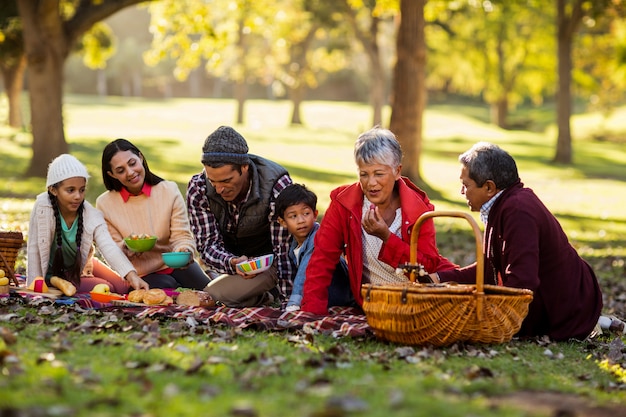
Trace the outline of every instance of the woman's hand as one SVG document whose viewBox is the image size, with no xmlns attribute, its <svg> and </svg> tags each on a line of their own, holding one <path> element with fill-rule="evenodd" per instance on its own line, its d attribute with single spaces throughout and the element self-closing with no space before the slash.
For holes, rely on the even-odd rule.
<svg viewBox="0 0 626 417">
<path fill-rule="evenodd" d="M 149 284 L 140 277 L 138 275 L 135 271 L 132 271 L 127 274 L 125 278 L 134 289 L 144 289 L 148 290 L 150 289 Z"/>
<path fill-rule="evenodd" d="M 125 244 L 122 248 L 123 251 L 129 260 L 133 260 L 132 259 L 140 256 L 143 252 L 137 252 L 130 250 Z"/>
<path fill-rule="evenodd" d="M 188 263 L 184 266 L 179 269 L 184 269 L 186 268 L 194 262 L 193 252 L 188 248 L 184 247 L 179 247 L 175 249 L 174 248 L 174 252 L 183 252 L 190 253 L 193 255 L 189 257 L 189 259 Z"/>
<path fill-rule="evenodd" d="M 385 242 L 389 238 L 390 232 L 389 228 L 386 223 L 379 211 L 378 207 L 372 204 L 370 208 L 364 215 L 362 219 L 362 225 L 366 233 L 379 238 Z"/>
</svg>

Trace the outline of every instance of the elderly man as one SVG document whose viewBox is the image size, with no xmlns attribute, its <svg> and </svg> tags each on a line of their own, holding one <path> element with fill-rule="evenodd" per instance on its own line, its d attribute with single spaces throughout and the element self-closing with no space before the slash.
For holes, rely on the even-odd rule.
<svg viewBox="0 0 626 417">
<path fill-rule="evenodd" d="M 485 227 L 484 239 L 485 283 L 530 289 L 535 293 L 518 336 L 548 336 L 555 340 L 584 339 L 591 334 L 597 324 L 607 329 L 620 322 L 604 317 L 599 321 L 603 304 L 601 291 L 594 272 L 588 263 L 580 257 L 569 241 L 558 221 L 532 190 L 524 186 L 519 177 L 515 161 L 508 153 L 496 145 L 480 141 L 458 158 L 461 163 L 461 191 L 472 211 L 479 212 Z M 460 270 L 441 271 L 436 274 L 441 281 L 475 282 L 476 263 Z"/>
<path fill-rule="evenodd" d="M 188 184 L 187 200 L 190 222 L 200 256 L 209 269 L 209 275 L 213 278 L 205 290 L 215 299 L 231 307 L 270 305 L 274 299 L 273 293 L 285 298 L 292 289 L 292 267 L 288 257 L 288 231 L 275 220 L 275 200 L 279 193 L 292 182 L 287 170 L 278 164 L 256 155 L 249 154 L 246 140 L 231 127 L 221 126 L 207 137 L 202 150 L 203 171 L 193 176 Z M 257 275 L 244 275 L 235 265 L 250 258 L 273 253 L 277 259 L 271 268 Z"/>
</svg>

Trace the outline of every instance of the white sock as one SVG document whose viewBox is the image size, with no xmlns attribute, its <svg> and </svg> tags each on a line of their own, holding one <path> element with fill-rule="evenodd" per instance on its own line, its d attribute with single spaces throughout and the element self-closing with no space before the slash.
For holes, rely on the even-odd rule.
<svg viewBox="0 0 626 417">
<path fill-rule="evenodd" d="M 612 321 L 609 317 L 605 316 L 600 316 L 598 320 L 598 324 L 599 324 L 601 329 L 606 330 L 608 330 L 610 327 Z"/>
</svg>

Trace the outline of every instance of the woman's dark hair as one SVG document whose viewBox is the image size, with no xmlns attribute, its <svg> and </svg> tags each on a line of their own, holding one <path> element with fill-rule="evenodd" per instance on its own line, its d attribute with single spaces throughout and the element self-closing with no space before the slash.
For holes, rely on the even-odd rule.
<svg viewBox="0 0 626 417">
<path fill-rule="evenodd" d="M 284 219 L 284 212 L 291 206 L 302 203 L 308 206 L 313 210 L 316 211 L 317 195 L 305 187 L 307 186 L 300 184 L 291 184 L 281 191 L 276 200 L 276 216 Z"/>
<path fill-rule="evenodd" d="M 164 180 L 162 178 L 152 173 L 150 170 L 146 159 L 138 148 L 129 141 L 120 137 L 106 145 L 103 151 L 101 167 L 102 171 L 103 182 L 107 190 L 111 190 L 120 191 L 123 187 L 120 181 L 110 176 L 108 172 L 112 170 L 111 161 L 115 154 L 121 151 L 129 151 L 142 158 L 145 171 L 145 183 L 153 186 Z"/>
<path fill-rule="evenodd" d="M 83 229 L 83 222 L 84 200 L 78 208 L 76 243 L 76 255 L 74 263 L 70 268 L 66 268 L 63 256 L 62 247 L 62 234 L 61 215 L 59 211 L 57 198 L 48 190 L 48 195 L 52 206 L 55 218 L 55 229 L 56 247 L 53 256 L 53 262 L 50 269 L 52 276 L 57 276 L 71 282 L 77 289 L 80 285 L 80 278 L 82 274 L 82 268 L 81 245 Z"/>
</svg>

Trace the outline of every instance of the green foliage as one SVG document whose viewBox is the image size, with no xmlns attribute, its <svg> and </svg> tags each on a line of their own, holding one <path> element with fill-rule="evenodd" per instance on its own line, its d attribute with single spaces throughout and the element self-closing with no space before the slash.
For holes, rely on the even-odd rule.
<svg viewBox="0 0 626 417">
<path fill-rule="evenodd" d="M 8 0 L 0 3 L 0 67 L 9 67 L 15 64 L 15 62 L 23 53 L 22 26 L 21 21 L 18 16 L 17 6 L 15 0 Z"/>
<path fill-rule="evenodd" d="M 80 39 L 76 47 L 83 56 L 83 62 L 89 69 L 98 69 L 105 68 L 108 59 L 115 54 L 116 50 L 114 42 L 114 35 L 110 28 L 102 22 L 98 22 L 92 26 L 90 30 Z"/>
<path fill-rule="evenodd" d="M 151 50 L 145 54 L 144 58 L 148 64 L 154 65 L 167 57 L 173 58 L 176 62 L 175 76 L 179 79 L 186 79 L 190 71 L 202 65 L 216 77 L 225 77 L 234 81 L 244 80 L 249 76 L 250 80 L 257 79 L 264 74 L 263 57 L 268 54 L 265 36 L 272 18 L 268 13 L 275 10 L 272 6 L 262 2 L 253 2 L 246 0 L 235 2 L 223 1 L 211 4 L 196 0 L 177 1 L 168 0 L 155 3 L 150 6 L 152 18 L 151 31 L 154 37 Z"/>
<path fill-rule="evenodd" d="M 513 109 L 528 98 L 539 105 L 545 96 L 554 92 L 556 73 L 556 61 L 552 3 L 519 1 L 485 2 L 463 1 L 459 2 L 428 2 L 424 13 L 430 24 L 427 29 L 427 42 L 429 46 L 429 86 L 463 94 L 479 95 L 488 103 L 492 104 L 504 100 Z"/>
<path fill-rule="evenodd" d="M 150 6 L 152 17 L 151 31 L 154 36 L 151 50 L 144 55 L 146 62 L 152 66 L 169 57 L 176 61 L 175 77 L 180 80 L 186 79 L 192 69 L 202 66 L 212 75 L 243 83 L 258 82 L 266 86 L 276 80 L 288 88 L 293 88 L 299 83 L 315 86 L 321 71 L 335 71 L 344 66 L 343 55 L 336 45 L 327 52 L 321 39 L 327 36 L 320 28 L 325 27 L 336 31 L 338 17 L 333 14 L 332 1 L 291 1 L 275 0 L 257 1 L 241 0 L 236 2 L 228 1 L 218 1 L 210 4 L 197 0 L 168 0 L 155 3 Z M 273 86 L 276 92 L 282 91 L 278 86 Z M 316 40 L 310 46 L 311 36 Z M 340 35 L 333 39 L 343 39 Z"/>
<path fill-rule="evenodd" d="M 619 12 L 613 9 L 608 9 L 602 14 L 598 13 L 594 18 L 585 19 L 575 43 L 574 56 L 575 65 L 572 76 L 575 82 L 575 90 L 581 95 L 588 96 L 588 109 L 600 111 L 606 115 L 610 114 L 613 108 L 623 102 L 624 96 L 623 90 L 626 85 L 626 63 L 623 58 L 626 42 L 626 24 L 623 19 L 619 17 Z"/>
</svg>

